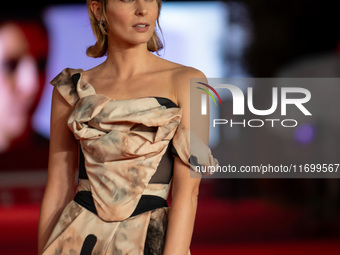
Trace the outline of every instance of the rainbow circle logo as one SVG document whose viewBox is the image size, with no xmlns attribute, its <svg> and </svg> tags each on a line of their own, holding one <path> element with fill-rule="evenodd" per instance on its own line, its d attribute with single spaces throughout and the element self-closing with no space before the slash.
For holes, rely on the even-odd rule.
<svg viewBox="0 0 340 255">
<path fill-rule="evenodd" d="M 197 82 L 197 83 L 205 86 L 209 89 L 213 91 L 219 100 L 219 101 L 222 107 L 222 102 L 220 97 L 219 95 L 213 87 L 205 83 L 201 82 Z M 210 91 L 204 88 L 198 87 L 196 88 L 203 90 L 205 92 L 211 97 L 215 104 L 217 107 L 217 105 L 216 101 L 214 97 Z"/>
</svg>

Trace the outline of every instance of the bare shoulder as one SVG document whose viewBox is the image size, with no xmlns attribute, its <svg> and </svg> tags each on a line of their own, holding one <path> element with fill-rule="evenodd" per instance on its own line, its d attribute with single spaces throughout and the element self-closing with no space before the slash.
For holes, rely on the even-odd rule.
<svg viewBox="0 0 340 255">
<path fill-rule="evenodd" d="M 190 83 L 192 78 L 206 79 L 204 73 L 199 70 L 195 68 L 179 64 L 159 57 L 155 57 L 155 67 L 156 73 L 158 73 L 157 77 L 160 77 L 161 83 L 162 85 L 166 85 L 171 91 L 177 102 L 180 106 L 184 99 L 187 102 L 190 95 Z"/>
<path fill-rule="evenodd" d="M 175 84 L 180 87 L 186 86 L 190 86 L 190 80 L 194 78 L 201 78 L 205 79 L 206 78 L 203 72 L 195 68 L 181 65 L 182 66 L 180 66 L 174 70 L 173 75 L 173 80 L 176 81 Z"/>
<path fill-rule="evenodd" d="M 158 58 L 159 62 L 157 64 L 160 68 L 160 69 L 168 71 L 171 73 L 171 77 L 172 79 L 177 81 L 179 80 L 190 81 L 190 78 L 205 78 L 205 77 L 204 73 L 199 70 L 195 68 L 183 65 L 167 60 L 160 58 Z"/>
<path fill-rule="evenodd" d="M 201 96 L 204 92 L 196 87 L 200 85 L 195 82 L 201 82 L 208 83 L 205 74 L 201 71 L 195 68 L 190 67 L 186 66 L 182 66 L 173 71 L 173 84 L 176 97 L 179 106 L 182 110 L 182 117 L 181 121 L 182 125 L 189 129 L 199 137 L 206 144 L 208 144 L 209 134 L 209 115 L 202 115 L 199 109 L 201 109 Z"/>
<path fill-rule="evenodd" d="M 174 91 L 179 105 L 183 104 L 183 100 L 187 102 L 190 97 L 190 91 L 191 83 L 192 79 L 197 79 L 201 81 L 203 80 L 205 83 L 206 79 L 206 78 L 205 74 L 201 71 L 195 68 L 186 66 L 181 66 L 174 70 L 172 77 L 172 82 Z"/>
</svg>

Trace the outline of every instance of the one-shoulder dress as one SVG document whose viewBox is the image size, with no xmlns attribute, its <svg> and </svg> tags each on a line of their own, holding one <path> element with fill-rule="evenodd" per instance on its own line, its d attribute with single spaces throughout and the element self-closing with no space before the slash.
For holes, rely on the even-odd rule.
<svg viewBox="0 0 340 255">
<path fill-rule="evenodd" d="M 64 209 L 44 249 L 43 255 L 54 254 L 90 254 L 141 255 L 145 254 L 160 255 L 163 250 L 167 226 L 167 219 L 169 208 L 166 202 L 172 178 L 172 172 L 174 156 L 178 157 L 193 170 L 195 165 L 216 165 L 217 161 L 212 155 L 210 150 L 204 143 L 181 124 L 181 109 L 169 99 L 161 97 L 148 97 L 124 100 L 116 100 L 101 94 L 97 94 L 93 86 L 81 78 L 83 69 L 74 69 L 66 68 L 50 82 L 73 108 L 68 119 L 67 125 L 79 142 L 80 147 L 79 168 L 79 179 L 75 197 Z"/>
</svg>

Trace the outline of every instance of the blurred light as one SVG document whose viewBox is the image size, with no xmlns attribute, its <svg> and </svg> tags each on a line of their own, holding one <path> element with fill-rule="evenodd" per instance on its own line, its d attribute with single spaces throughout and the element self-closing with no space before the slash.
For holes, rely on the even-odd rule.
<svg viewBox="0 0 340 255">
<path fill-rule="evenodd" d="M 294 133 L 294 140 L 300 144 L 305 145 L 307 145 L 314 141 L 316 133 L 316 129 L 314 125 L 310 124 L 304 124 L 297 127 Z"/>
</svg>

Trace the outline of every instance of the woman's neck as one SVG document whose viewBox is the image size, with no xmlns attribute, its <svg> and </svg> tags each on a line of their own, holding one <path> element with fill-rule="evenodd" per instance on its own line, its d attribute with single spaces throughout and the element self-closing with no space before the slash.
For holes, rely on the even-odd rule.
<svg viewBox="0 0 340 255">
<path fill-rule="evenodd" d="M 109 46 L 108 51 L 107 58 L 104 63 L 104 67 L 108 73 L 114 77 L 119 80 L 125 80 L 130 78 L 136 75 L 147 72 L 150 68 L 150 65 L 154 62 L 157 57 L 148 51 L 145 44 L 140 44 L 133 47 L 128 47 L 124 48 L 120 47 L 116 47 L 113 45 Z"/>
</svg>

